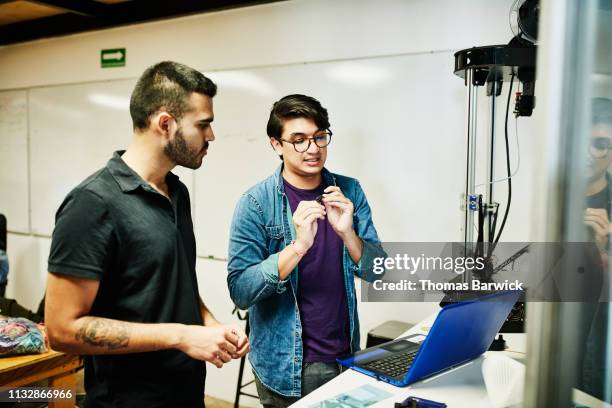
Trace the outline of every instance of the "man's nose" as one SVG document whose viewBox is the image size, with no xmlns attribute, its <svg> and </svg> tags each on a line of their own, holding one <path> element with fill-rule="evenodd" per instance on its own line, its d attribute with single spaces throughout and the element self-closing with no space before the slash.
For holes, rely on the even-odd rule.
<svg viewBox="0 0 612 408">
<path fill-rule="evenodd" d="M 215 135 L 213 130 L 211 126 L 205 137 L 205 140 L 208 141 L 214 141 L 215 139 Z"/>
<path fill-rule="evenodd" d="M 321 148 L 315 144 L 314 140 L 310 140 L 310 144 L 307 150 L 307 152 L 312 153 L 318 153 L 318 150 Z"/>
</svg>

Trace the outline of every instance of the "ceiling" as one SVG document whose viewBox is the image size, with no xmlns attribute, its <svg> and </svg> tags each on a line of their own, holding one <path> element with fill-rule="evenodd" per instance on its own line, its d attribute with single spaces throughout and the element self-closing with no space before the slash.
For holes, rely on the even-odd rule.
<svg viewBox="0 0 612 408">
<path fill-rule="evenodd" d="M 178 17 L 186 15 L 272 2 L 281 0 L 248 1 L 232 0 L 178 0 L 164 1 L 140 0 L 0 0 L 0 45 L 4 45 L 45 38 L 149 21 Z"/>
</svg>

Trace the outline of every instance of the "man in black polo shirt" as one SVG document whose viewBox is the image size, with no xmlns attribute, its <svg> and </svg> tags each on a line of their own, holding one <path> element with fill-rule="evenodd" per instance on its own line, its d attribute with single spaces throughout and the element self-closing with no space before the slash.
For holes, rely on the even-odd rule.
<svg viewBox="0 0 612 408">
<path fill-rule="evenodd" d="M 170 170 L 178 165 L 194 169 L 200 168 L 210 141 L 214 140 L 212 99 L 217 85 L 196 70 L 173 62 L 162 62 L 147 69 L 137 83 L 131 97 L 130 108 L 134 129 L 134 138 L 127 151 L 115 153 L 106 166 L 89 177 L 69 193 L 57 212 L 48 266 L 49 271 L 45 314 L 51 346 L 56 350 L 86 355 L 85 364 L 86 407 L 90 408 L 107 407 L 186 408 L 203 407 L 205 360 L 220 367 L 234 358 L 239 358 L 249 350 L 248 338 L 239 327 L 220 325 L 200 299 L 195 270 L 196 248 L 187 189 Z"/>
</svg>

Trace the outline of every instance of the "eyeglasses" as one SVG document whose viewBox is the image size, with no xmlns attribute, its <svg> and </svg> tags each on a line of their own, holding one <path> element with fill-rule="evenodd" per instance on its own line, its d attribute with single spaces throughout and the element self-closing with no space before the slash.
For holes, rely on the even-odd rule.
<svg viewBox="0 0 612 408">
<path fill-rule="evenodd" d="M 317 147 L 322 148 L 328 146 L 331 142 L 332 134 L 331 130 L 324 131 L 326 132 L 316 134 L 312 137 L 305 138 L 300 136 L 295 140 L 292 141 L 280 138 L 280 140 L 292 144 L 296 152 L 301 153 L 306 152 L 309 148 L 313 141 Z"/>
<path fill-rule="evenodd" d="M 611 142 L 609 138 L 603 137 L 599 137 L 595 138 L 592 138 L 590 144 L 589 150 L 592 157 L 597 158 L 604 158 L 608 153 L 611 148 Z"/>
</svg>

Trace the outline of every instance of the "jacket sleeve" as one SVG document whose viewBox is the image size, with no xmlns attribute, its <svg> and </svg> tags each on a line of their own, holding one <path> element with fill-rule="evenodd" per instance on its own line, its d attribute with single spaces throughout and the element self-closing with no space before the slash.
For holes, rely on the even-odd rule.
<svg viewBox="0 0 612 408">
<path fill-rule="evenodd" d="M 381 279 L 384 273 L 374 273 L 374 258 L 386 258 L 387 255 L 382 246 L 377 234 L 372 218 L 371 210 L 361 186 L 357 180 L 356 182 L 353 202 L 354 208 L 354 221 L 353 223 L 356 234 L 360 237 L 363 243 L 363 250 L 361 258 L 358 263 L 353 262 L 346 248 L 344 250 L 344 259 L 350 269 L 359 277 L 369 282 L 372 282 L 377 279 Z"/>
<path fill-rule="evenodd" d="M 235 210 L 230 231 L 228 270 L 227 283 L 232 300 L 240 309 L 245 309 L 275 293 L 285 292 L 288 279 L 280 280 L 278 274 L 278 253 L 269 254 L 267 242 L 268 238 L 263 218 L 263 211 L 253 196 L 246 194 L 240 198 Z"/>
</svg>

